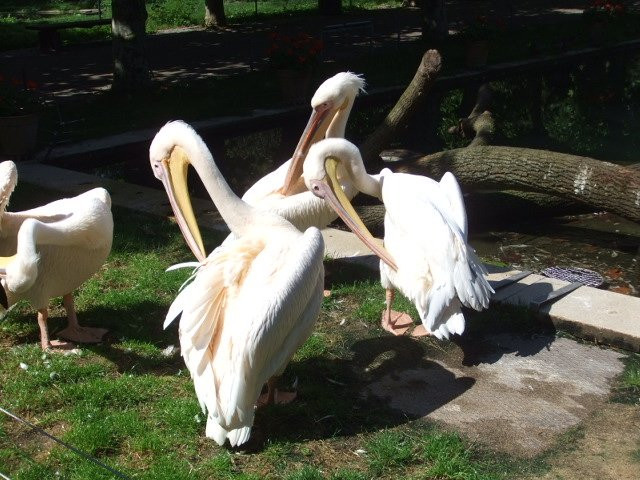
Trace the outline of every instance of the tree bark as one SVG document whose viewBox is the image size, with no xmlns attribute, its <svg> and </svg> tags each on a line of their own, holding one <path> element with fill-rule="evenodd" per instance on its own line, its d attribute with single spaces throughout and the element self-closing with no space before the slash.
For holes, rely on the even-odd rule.
<svg viewBox="0 0 640 480">
<path fill-rule="evenodd" d="M 112 87 L 113 91 L 130 92 L 138 91 L 148 88 L 151 82 L 151 74 L 144 47 L 146 35 L 145 30 L 145 24 L 148 17 L 144 0 L 112 0 L 112 9 L 113 54 L 114 62 L 114 73 Z"/>
<path fill-rule="evenodd" d="M 437 50 L 428 50 L 423 56 L 420 64 L 412 80 L 380 126 L 366 138 L 360 147 L 361 154 L 365 163 L 375 162 L 378 158 L 380 151 L 387 147 L 392 140 L 407 123 L 417 110 L 423 106 L 428 92 L 441 69 L 441 56 Z"/>
<path fill-rule="evenodd" d="M 223 27 L 227 25 L 227 21 L 224 6 L 223 0 L 205 0 L 205 17 L 204 22 L 205 28 L 209 29 L 212 28 Z"/>
<path fill-rule="evenodd" d="M 640 222 L 640 171 L 594 159 L 548 151 L 512 147 L 478 146 L 473 148 L 462 148 L 419 157 L 399 151 L 394 152 L 396 160 L 413 159 L 409 164 L 404 162 L 396 167 L 394 171 L 423 175 L 439 178 L 447 171 L 451 171 L 466 190 L 516 190 L 550 194 L 614 213 L 636 222 Z"/>
<path fill-rule="evenodd" d="M 473 138 L 468 146 L 471 147 L 482 145 L 491 145 L 495 130 L 493 118 L 489 110 L 492 100 L 493 95 L 489 84 L 484 84 L 479 87 L 476 102 L 471 112 L 468 117 L 459 119 L 458 125 L 448 128 L 449 133 L 456 133 L 463 138 Z"/>
</svg>

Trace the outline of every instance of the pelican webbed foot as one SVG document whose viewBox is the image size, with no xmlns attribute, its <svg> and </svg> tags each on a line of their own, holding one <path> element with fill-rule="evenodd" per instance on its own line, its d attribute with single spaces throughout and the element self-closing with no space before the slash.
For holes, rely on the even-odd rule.
<svg viewBox="0 0 640 480">
<path fill-rule="evenodd" d="M 383 329 L 397 336 L 405 334 L 413 324 L 412 318 L 407 313 L 390 310 L 386 310 L 382 312 L 381 325 Z"/>
<path fill-rule="evenodd" d="M 63 295 L 63 304 L 67 314 L 68 323 L 65 329 L 59 332 L 58 336 L 75 342 L 91 344 L 100 343 L 108 330 L 103 328 L 83 327 L 79 325 L 74 304 L 73 295 L 71 293 Z"/>
<path fill-rule="evenodd" d="M 297 391 L 284 391 L 278 390 L 275 386 L 277 382 L 277 378 L 273 377 L 266 383 L 267 391 L 259 396 L 255 406 L 260 407 L 273 404 L 284 405 L 292 402 L 297 396 Z"/>
<path fill-rule="evenodd" d="M 89 344 L 101 342 L 103 337 L 108 331 L 107 329 L 101 328 L 84 327 L 73 325 L 68 325 L 67 327 L 58 333 L 58 336 L 71 341 L 81 343 L 87 343 Z"/>
<path fill-rule="evenodd" d="M 71 350 L 76 348 L 76 344 L 70 341 L 58 340 L 50 340 L 46 345 L 42 342 L 42 350 L 47 352 L 56 351 L 60 352 L 65 351 Z"/>
<path fill-rule="evenodd" d="M 413 337 L 432 336 L 432 333 L 428 332 L 424 326 L 425 325 L 421 324 L 415 327 L 411 333 L 412 338 Z"/>
</svg>

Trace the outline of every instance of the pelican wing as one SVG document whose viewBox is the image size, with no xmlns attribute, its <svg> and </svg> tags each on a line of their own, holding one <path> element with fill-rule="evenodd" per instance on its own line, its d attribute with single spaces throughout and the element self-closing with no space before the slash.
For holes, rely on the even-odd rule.
<svg viewBox="0 0 640 480">
<path fill-rule="evenodd" d="M 112 239 L 113 223 L 111 211 L 111 201 L 108 192 L 102 188 L 96 188 L 75 197 L 60 199 L 32 209 L 18 212 L 6 212 L 3 221 L 3 233 L 6 235 L 17 234 L 27 218 L 33 220 L 63 234 L 40 235 L 38 240 L 41 244 L 64 245 L 80 245 L 90 248 L 99 248 Z"/>
<path fill-rule="evenodd" d="M 264 383 L 272 376 L 281 371 L 297 348 L 309 335 L 321 304 L 323 271 L 322 262 L 324 248 L 320 231 L 310 228 L 304 235 L 280 236 L 272 240 L 263 234 L 256 236 L 246 236 L 225 244 L 214 251 L 199 269 L 192 282 L 185 287 L 173 303 L 168 316 L 182 313 L 180 324 L 180 336 L 182 355 L 194 381 L 195 390 L 202 408 L 208 414 L 207 435 L 222 444 L 227 436 L 234 445 L 246 440 L 253 421 L 254 405 Z"/>
<path fill-rule="evenodd" d="M 466 241 L 468 233 L 467 222 L 467 218 L 463 195 L 459 185 L 454 175 L 450 172 L 446 172 L 440 180 L 440 190 L 448 201 L 450 214 L 455 220 L 462 232 Z"/>
<path fill-rule="evenodd" d="M 17 235 L 17 248 L 16 255 L 6 267 L 6 281 L 9 289 L 17 293 L 23 292 L 34 284 L 38 275 L 38 264 L 43 246 L 66 247 L 75 247 L 95 251 L 99 249 L 110 249 L 113 236 L 113 221 L 110 209 L 110 199 L 106 190 L 99 188 L 70 199 L 62 199 L 34 209 L 22 212 L 7 212 L 3 220 L 3 233 Z"/>
<path fill-rule="evenodd" d="M 386 177 L 383 186 L 383 197 L 387 212 L 385 218 L 385 245 L 398 264 L 399 269 L 392 282 L 415 303 L 426 329 L 438 336 L 448 338 L 451 333 L 461 333 L 464 329 L 464 318 L 460 310 L 460 304 L 479 310 L 487 306 L 492 289 L 484 277 L 486 271 L 472 249 L 466 242 L 466 236 L 459 224 L 459 212 L 452 212 L 448 197 L 441 191 L 438 183 L 425 177 L 401 174 L 394 174 Z M 385 267 L 382 271 L 390 274 Z"/>
</svg>

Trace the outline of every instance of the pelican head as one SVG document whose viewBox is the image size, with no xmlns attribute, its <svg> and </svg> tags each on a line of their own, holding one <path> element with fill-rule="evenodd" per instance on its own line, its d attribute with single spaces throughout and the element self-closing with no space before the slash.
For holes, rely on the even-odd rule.
<svg viewBox="0 0 640 480">
<path fill-rule="evenodd" d="M 205 250 L 188 191 L 187 184 L 188 168 L 191 162 L 186 149 L 178 145 L 181 141 L 193 142 L 188 151 L 196 151 L 204 157 L 211 155 L 207 147 L 189 125 L 181 121 L 174 121 L 168 123 L 158 131 L 151 144 L 149 151 L 151 167 L 156 178 L 162 182 L 176 217 L 177 222 L 189 247 L 200 262 L 206 258 Z"/>
<path fill-rule="evenodd" d="M 341 72 L 326 80 L 319 86 L 311 100 L 312 113 L 293 154 L 292 160 L 282 192 L 285 196 L 291 194 L 293 186 L 302 172 L 302 165 L 309 149 L 312 144 L 326 137 L 343 137 L 345 132 L 347 119 L 354 101 L 359 92 L 364 90 L 365 82 L 362 76 L 349 72 Z"/>
<path fill-rule="evenodd" d="M 327 133 L 327 130 L 331 130 L 330 126 L 336 122 L 340 113 L 344 112 L 351 107 L 355 98 L 360 91 L 364 92 L 365 82 L 362 76 L 349 72 L 341 72 L 326 80 L 319 86 L 311 100 L 311 106 L 314 112 L 327 112 L 324 117 L 328 119 L 329 123 L 322 133 Z"/>
<path fill-rule="evenodd" d="M 378 187 L 371 185 L 377 182 L 369 177 L 365 170 L 359 150 L 353 143 L 341 138 L 328 138 L 312 145 L 303 166 L 303 174 L 307 188 L 316 196 L 326 201 L 343 220 L 348 227 L 380 258 L 392 268 L 397 271 L 397 266 L 389 253 L 377 243 L 358 215 L 347 197 L 343 191 L 338 178 L 338 170 L 340 169 L 348 175 L 359 190 L 377 195 Z"/>
</svg>

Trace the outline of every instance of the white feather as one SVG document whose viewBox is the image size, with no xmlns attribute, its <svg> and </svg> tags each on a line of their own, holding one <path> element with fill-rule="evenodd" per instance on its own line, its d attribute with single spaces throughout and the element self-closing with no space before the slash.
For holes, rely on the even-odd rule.
<svg viewBox="0 0 640 480">
<path fill-rule="evenodd" d="M 314 182 L 323 181 L 326 175 L 325 158 L 338 158 L 347 175 L 359 191 L 382 199 L 386 210 L 384 223 L 385 229 L 384 246 L 397 265 L 397 271 L 380 261 L 381 283 L 386 289 L 397 288 L 413 302 L 427 331 L 440 338 L 449 338 L 451 334 L 461 334 L 464 330 L 464 318 L 461 311 L 462 305 L 478 310 L 487 306 L 493 290 L 484 276 L 486 272 L 467 242 L 467 219 L 461 190 L 454 176 L 447 172 L 440 182 L 421 176 L 398 173 L 385 169 L 378 175 L 368 175 L 356 146 L 343 139 L 325 139 L 311 147 L 304 166 L 305 180 L 309 189 L 313 189 Z"/>
<path fill-rule="evenodd" d="M 10 306 L 21 300 L 29 301 L 35 309 L 46 311 L 51 298 L 70 294 L 101 268 L 110 253 L 113 237 L 113 220 L 111 212 L 111 198 L 104 188 L 96 188 L 74 197 L 57 200 L 30 210 L 9 213 L 5 210 L 10 196 L 17 182 L 17 172 L 14 163 L 9 161 L 0 163 L 0 176 L 4 177 L 4 182 L 0 188 L 0 257 L 0 267 L 5 269 L 2 281 Z M 45 326 L 40 329 L 42 343 L 48 334 Z"/>
<path fill-rule="evenodd" d="M 324 244 L 318 228 L 309 228 L 303 234 L 281 217 L 250 207 L 233 195 L 219 173 L 208 150 L 197 134 L 180 122 L 172 122 L 159 131 L 150 148 L 150 158 L 157 175 L 162 175 L 162 165 L 172 149 L 170 141 L 174 142 L 186 151 L 192 165 L 196 168 L 222 215 L 229 223 L 234 235 L 213 251 L 196 269 L 169 309 L 164 326 L 180 316 L 179 332 L 182 355 L 192 377 L 197 398 L 207 417 L 206 435 L 221 445 L 228 439 L 232 446 L 244 443 L 249 439 L 254 418 L 255 405 L 264 384 L 272 377 L 281 373 L 296 350 L 310 335 L 322 302 L 323 264 Z"/>
</svg>

